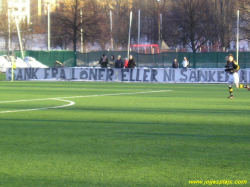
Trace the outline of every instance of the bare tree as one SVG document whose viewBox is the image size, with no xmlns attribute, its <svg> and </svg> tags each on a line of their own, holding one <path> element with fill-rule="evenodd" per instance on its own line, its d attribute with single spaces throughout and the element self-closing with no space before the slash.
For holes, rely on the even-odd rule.
<svg viewBox="0 0 250 187">
<path fill-rule="evenodd" d="M 113 24 L 114 22 L 113 30 L 113 34 L 116 47 L 116 48 L 120 45 L 124 47 L 128 46 L 127 45 L 128 37 L 129 16 L 129 14 L 131 10 L 131 3 L 128 1 L 130 0 L 116 0 L 116 2 L 114 12 L 114 19 Z"/>
<path fill-rule="evenodd" d="M 58 10 L 52 15 L 52 19 L 51 21 L 53 25 L 52 35 L 57 44 L 63 43 L 67 44 L 70 40 L 73 45 L 73 50 L 76 51 L 77 49 L 77 43 L 80 38 L 81 34 L 81 28 L 83 28 L 83 36 L 85 42 L 89 40 L 92 41 L 98 39 L 96 34 L 101 32 L 100 25 L 100 18 L 98 8 L 96 0 L 72 0 L 65 3 L 64 7 Z M 80 13 L 82 9 L 82 18 Z"/>
<path fill-rule="evenodd" d="M 7 4 L 4 1 L 3 8 L 4 6 L 3 10 L 0 15 L 0 29 L 1 33 L 0 31 L 0 36 L 3 36 L 5 39 L 5 50 L 8 51 L 8 15 L 9 17 L 8 12 Z"/>
<path fill-rule="evenodd" d="M 11 38 L 13 34 L 13 30 L 17 27 L 15 27 L 15 22 L 12 16 L 11 17 L 12 10 L 10 9 L 8 9 L 8 2 L 7 0 L 3 0 L 2 3 L 2 10 L 0 14 L 0 36 L 3 36 L 5 39 L 5 49 L 9 54 L 9 37 Z"/>
<path fill-rule="evenodd" d="M 103 50 L 107 47 L 106 44 L 110 43 L 112 34 L 111 32 L 110 21 L 110 12 L 111 10 L 114 15 L 114 11 L 115 3 L 113 0 L 103 0 L 97 4 L 99 8 L 100 24 L 100 30 L 102 31 L 97 34 L 99 35 L 95 37 L 99 39 L 97 40 Z M 113 16 L 113 20 L 115 17 L 116 16 Z"/>
<path fill-rule="evenodd" d="M 215 37 L 212 42 L 214 43 L 219 41 L 220 39 L 221 46 L 224 47 L 229 47 L 233 32 L 232 32 L 236 22 L 235 16 L 236 14 L 234 0 L 212 0 L 210 3 L 211 10 L 214 12 L 215 22 L 218 26 L 218 36 Z M 240 1 L 241 3 L 244 1 Z"/>
<path fill-rule="evenodd" d="M 169 15 L 169 23 L 172 23 L 167 29 L 166 31 L 169 37 L 176 38 L 178 42 L 182 42 L 184 46 L 189 46 L 192 50 L 195 53 L 201 46 L 205 44 L 214 37 L 217 33 L 217 25 L 215 24 L 214 17 L 210 8 L 207 0 L 172 0 L 172 4 Z"/>
<path fill-rule="evenodd" d="M 234 3 L 236 3 L 237 8 L 240 12 L 240 23 L 241 39 L 243 39 L 250 40 L 250 0 L 238 0 Z M 236 15 L 236 12 L 235 13 Z"/>
</svg>

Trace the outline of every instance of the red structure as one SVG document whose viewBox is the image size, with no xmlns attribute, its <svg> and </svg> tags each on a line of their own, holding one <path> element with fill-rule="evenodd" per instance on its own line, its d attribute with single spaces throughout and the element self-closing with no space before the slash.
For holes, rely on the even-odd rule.
<svg viewBox="0 0 250 187">
<path fill-rule="evenodd" d="M 159 46 L 158 44 L 135 44 L 130 46 L 132 51 L 140 53 L 151 54 L 160 53 Z"/>
</svg>

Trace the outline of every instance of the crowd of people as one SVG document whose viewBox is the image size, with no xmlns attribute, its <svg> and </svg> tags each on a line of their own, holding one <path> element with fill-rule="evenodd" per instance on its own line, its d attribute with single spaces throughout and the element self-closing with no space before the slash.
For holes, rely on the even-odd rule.
<svg viewBox="0 0 250 187">
<path fill-rule="evenodd" d="M 101 68 L 107 68 L 109 66 L 111 68 L 134 68 L 136 67 L 136 63 L 132 55 L 129 56 L 129 59 L 126 58 L 122 59 L 121 55 L 118 55 L 117 59 L 116 60 L 114 55 L 111 55 L 110 60 L 110 62 L 108 58 L 105 54 L 103 54 L 99 62 L 99 63 L 101 66 Z M 182 63 L 182 67 L 185 68 L 189 68 L 189 62 L 187 58 L 185 56 Z M 178 62 L 177 59 L 174 59 L 174 62 L 172 64 L 172 68 L 178 68 L 180 67 Z"/>
<path fill-rule="evenodd" d="M 99 63 L 101 66 L 101 68 L 107 68 L 109 66 L 111 68 L 134 68 L 136 67 L 136 63 L 132 55 L 129 56 L 129 59 L 126 58 L 125 57 L 123 61 L 121 55 L 118 55 L 117 60 L 113 54 L 110 58 L 110 62 L 108 58 L 104 53 L 99 62 Z M 182 63 L 182 67 L 185 68 L 189 68 L 189 62 L 187 58 L 185 56 Z M 174 62 L 172 64 L 172 68 L 179 68 L 179 64 L 177 60 L 178 59 L 174 59 Z"/>
<path fill-rule="evenodd" d="M 110 61 L 109 61 L 108 57 L 104 54 L 103 54 L 99 62 L 99 63 L 101 66 L 101 68 L 107 68 L 109 66 L 111 68 L 134 68 L 136 67 L 136 63 L 132 55 L 129 56 L 129 60 L 126 58 L 125 57 L 123 61 L 121 55 L 118 55 L 117 59 L 116 60 L 114 55 L 111 56 Z"/>
</svg>

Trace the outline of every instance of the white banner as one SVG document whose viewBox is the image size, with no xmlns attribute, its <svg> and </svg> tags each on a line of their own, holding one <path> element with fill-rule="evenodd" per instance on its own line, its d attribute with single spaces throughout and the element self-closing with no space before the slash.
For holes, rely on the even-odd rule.
<svg viewBox="0 0 250 187">
<path fill-rule="evenodd" d="M 223 68 L 212 68 L 188 69 L 156 68 L 148 69 L 144 68 L 136 69 L 114 69 L 106 68 L 108 69 L 96 68 L 62 67 L 53 67 L 49 68 L 18 68 L 14 70 L 14 80 L 62 80 L 95 81 L 104 81 L 111 82 L 115 81 L 128 82 L 148 82 L 171 83 L 228 83 L 229 74 L 225 72 Z M 238 71 L 240 82 L 246 83 L 250 83 L 250 69 L 243 69 Z M 12 70 L 7 68 L 6 76 L 6 80 L 11 80 Z"/>
</svg>

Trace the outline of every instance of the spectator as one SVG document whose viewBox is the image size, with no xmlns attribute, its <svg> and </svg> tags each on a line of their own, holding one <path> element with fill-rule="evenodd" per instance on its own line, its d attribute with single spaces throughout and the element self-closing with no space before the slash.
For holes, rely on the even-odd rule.
<svg viewBox="0 0 250 187">
<path fill-rule="evenodd" d="M 178 59 L 174 59 L 174 62 L 172 64 L 172 68 L 179 68 L 179 64 L 177 60 Z"/>
<path fill-rule="evenodd" d="M 129 59 L 128 68 L 134 68 L 136 65 L 135 60 L 134 60 L 132 55 L 130 55 Z"/>
<path fill-rule="evenodd" d="M 126 59 L 128 58 L 125 58 L 124 65 L 125 68 L 128 68 L 128 64 L 130 62 Z"/>
<path fill-rule="evenodd" d="M 182 63 L 183 67 L 184 68 L 188 68 L 189 66 L 189 62 L 187 58 L 185 56 Z"/>
<path fill-rule="evenodd" d="M 101 63 L 101 68 L 107 68 L 108 63 L 108 59 L 106 55 L 104 54 L 103 54 L 99 62 L 100 65 Z"/>
<path fill-rule="evenodd" d="M 121 59 L 121 55 L 119 55 L 117 61 L 115 63 L 115 68 L 124 68 L 124 63 Z"/>
<path fill-rule="evenodd" d="M 111 58 L 109 59 L 111 59 L 109 64 L 110 66 L 110 68 L 115 68 L 115 56 L 113 55 L 111 55 Z"/>
</svg>

